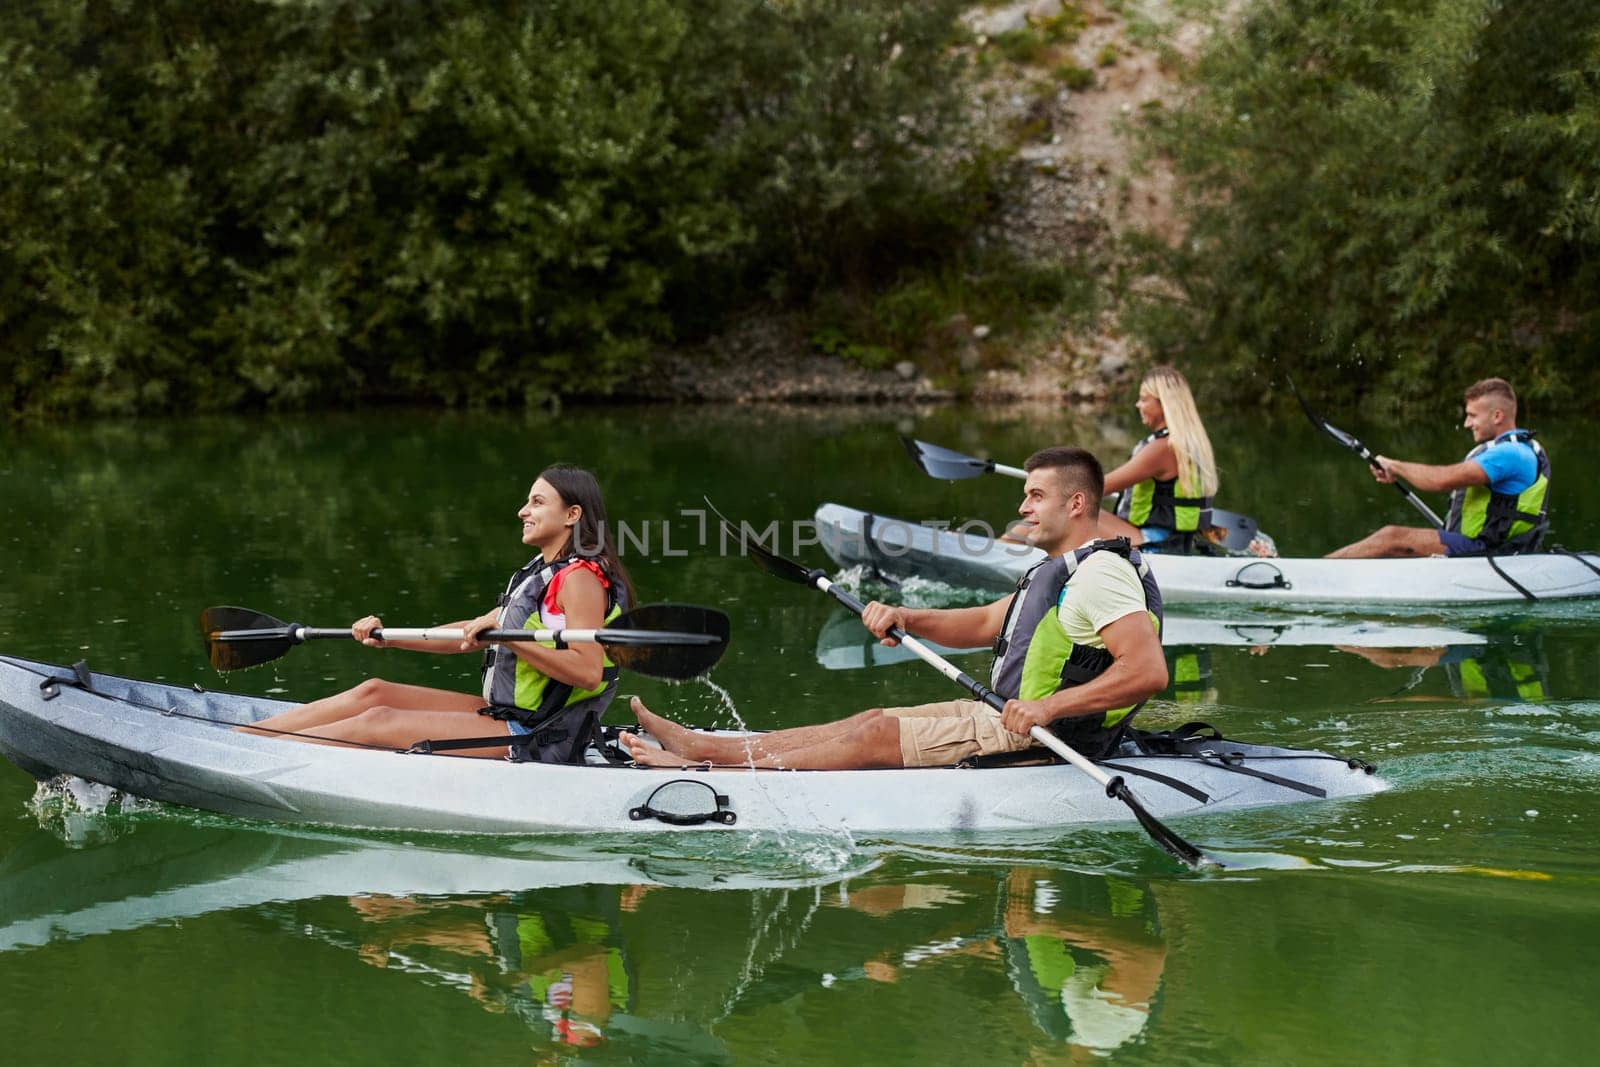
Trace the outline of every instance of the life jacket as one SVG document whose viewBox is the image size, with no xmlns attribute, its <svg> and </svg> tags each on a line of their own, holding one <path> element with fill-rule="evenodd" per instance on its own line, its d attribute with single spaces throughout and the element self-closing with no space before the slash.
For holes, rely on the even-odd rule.
<svg viewBox="0 0 1600 1067">
<path fill-rule="evenodd" d="M 548 676 L 520 658 L 506 645 L 493 645 L 485 653 L 482 694 L 491 707 L 487 713 L 500 720 L 513 719 L 534 732 L 534 741 L 525 751 L 540 762 L 579 762 L 600 718 L 615 695 L 619 670 L 608 657 L 604 657 L 601 686 L 582 691 Z M 606 624 L 612 621 L 624 611 L 626 594 L 620 585 L 607 579 L 594 562 L 570 555 L 552 563 L 539 557 L 513 574 L 500 601 L 499 629 L 559 628 L 563 623 L 554 604 L 561 580 L 574 565 L 593 570 L 607 590 Z"/>
<path fill-rule="evenodd" d="M 1210 525 L 1211 496 L 1178 496 L 1178 481 L 1176 477 L 1169 480 L 1149 479 L 1135 484 L 1121 494 L 1116 513 L 1136 527 L 1152 526 L 1182 532 L 1192 532 Z M 1169 436 L 1169 430 L 1164 428 L 1147 436 L 1134 447 L 1133 456 L 1155 441 Z"/>
<path fill-rule="evenodd" d="M 1489 656 L 1482 658 L 1468 658 L 1447 666 L 1447 674 L 1453 691 L 1458 697 L 1543 703 L 1550 698 L 1544 683 L 1544 673 L 1539 664 L 1525 660 Z"/>
<path fill-rule="evenodd" d="M 1211 683 L 1211 656 L 1209 647 L 1198 647 L 1169 653 L 1169 689 L 1177 703 L 1203 703 L 1208 701 L 1213 694 Z"/>
<path fill-rule="evenodd" d="M 1504 442 L 1520 442 L 1532 447 L 1539 465 L 1535 481 L 1519 494 L 1494 493 L 1488 486 L 1469 486 L 1452 492 L 1445 529 L 1480 540 L 1490 549 L 1507 549 L 1518 552 L 1536 551 L 1548 524 L 1548 490 L 1551 467 L 1546 453 L 1532 431 L 1517 429 L 1502 434 L 1491 441 L 1480 443 L 1466 455 L 1467 461 Z"/>
<path fill-rule="evenodd" d="M 1163 619 L 1161 595 L 1150 568 L 1126 538 L 1098 540 L 1066 554 L 1040 561 L 1020 578 L 1000 634 L 996 640 L 989 687 L 1006 699 L 1038 700 L 1064 688 L 1083 684 L 1102 674 L 1115 659 L 1107 649 L 1073 643 L 1061 624 L 1058 612 L 1073 574 L 1092 553 L 1109 550 L 1125 559 L 1140 577 L 1148 612 L 1159 638 Z M 1105 711 L 1102 715 L 1069 716 L 1051 724 L 1052 731 L 1081 752 L 1094 758 L 1109 753 L 1119 742 L 1126 724 L 1144 703 Z"/>
</svg>

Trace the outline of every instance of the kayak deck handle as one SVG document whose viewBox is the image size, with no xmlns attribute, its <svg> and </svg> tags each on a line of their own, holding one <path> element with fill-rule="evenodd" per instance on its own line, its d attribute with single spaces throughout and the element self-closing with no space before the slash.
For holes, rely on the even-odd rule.
<svg viewBox="0 0 1600 1067">
<path fill-rule="evenodd" d="M 1264 559 L 1245 564 L 1236 572 L 1234 576 L 1226 581 L 1226 586 L 1253 590 L 1292 589 L 1292 583 L 1286 580 L 1278 566 Z"/>
<path fill-rule="evenodd" d="M 651 819 L 678 826 L 694 826 L 713 822 L 732 827 L 737 820 L 737 815 L 730 807 L 730 797 L 716 792 L 708 783 L 689 779 L 673 779 L 655 788 L 642 804 L 628 810 L 629 818 L 635 822 Z M 705 810 L 709 796 L 710 810 Z"/>
</svg>

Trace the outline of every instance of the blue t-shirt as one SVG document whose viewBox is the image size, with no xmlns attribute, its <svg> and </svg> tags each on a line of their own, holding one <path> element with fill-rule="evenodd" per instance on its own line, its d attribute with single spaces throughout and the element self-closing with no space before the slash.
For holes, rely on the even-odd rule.
<svg viewBox="0 0 1600 1067">
<path fill-rule="evenodd" d="M 1538 460 L 1533 448 L 1523 440 L 1509 440 L 1508 435 L 1517 431 L 1510 431 L 1498 437 L 1480 454 L 1471 458 L 1488 476 L 1490 490 L 1495 493 L 1517 495 L 1532 485 L 1538 476 Z"/>
</svg>

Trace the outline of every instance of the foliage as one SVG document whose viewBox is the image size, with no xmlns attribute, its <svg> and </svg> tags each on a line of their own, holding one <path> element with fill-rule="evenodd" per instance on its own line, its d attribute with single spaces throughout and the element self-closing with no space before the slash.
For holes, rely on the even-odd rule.
<svg viewBox="0 0 1600 1067">
<path fill-rule="evenodd" d="M 988 326 L 990 338 L 983 346 L 989 363 L 1006 362 L 1012 348 L 1045 339 L 1054 340 L 1066 324 L 1087 322 L 1098 309 L 1098 283 L 1084 267 L 1068 263 L 1031 262 L 1003 249 L 977 249 L 932 267 L 909 267 L 891 283 L 868 291 L 832 289 L 819 294 L 812 311 L 811 345 L 820 351 L 849 359 L 872 370 L 908 357 L 922 369 L 948 379 L 974 367 L 960 368 L 958 355 L 970 342 L 972 326 Z"/>
<path fill-rule="evenodd" d="M 1184 352 L 1236 386 L 1263 388 L 1285 368 L 1322 392 L 1388 403 L 1425 397 L 1453 405 L 1465 383 L 1490 373 L 1506 376 L 1526 395 L 1564 401 L 1594 394 L 1600 324 L 1600 168 L 1600 8 L 1587 0 L 1264 0 L 1249 7 L 1236 28 L 1218 34 L 1190 71 L 1192 91 L 1173 107 L 1151 111 L 1144 133 L 1150 149 L 1169 156 L 1185 189 L 1188 233 L 1176 249 L 1148 241 L 1138 262 L 1143 281 L 1127 319 L 1157 350 Z"/>
<path fill-rule="evenodd" d="M 839 280 L 891 275 L 905 259 L 939 255 L 987 209 L 993 160 L 964 137 L 959 57 L 947 46 L 958 0 L 546 0 L 249 0 L 216 6 L 161 0 L 42 0 L 0 8 L 0 350 L 0 410 L 63 413 L 344 405 L 372 399 L 484 404 L 534 402 L 554 394 L 603 392 L 638 363 L 651 343 L 715 325 L 719 315 L 756 295 L 804 295 Z"/>
</svg>

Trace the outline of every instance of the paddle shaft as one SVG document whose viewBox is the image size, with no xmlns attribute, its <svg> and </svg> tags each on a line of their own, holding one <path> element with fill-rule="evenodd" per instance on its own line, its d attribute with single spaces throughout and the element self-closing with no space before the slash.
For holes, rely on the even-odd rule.
<svg viewBox="0 0 1600 1067">
<path fill-rule="evenodd" d="M 488 644 L 520 641 L 572 643 L 711 645 L 722 640 L 716 635 L 643 630 L 609 629 L 553 629 L 519 630 L 492 629 L 479 632 L 477 639 Z M 297 644 L 312 640 L 335 639 L 355 639 L 349 628 L 320 628 L 293 624 L 271 629 L 225 631 L 215 635 L 215 639 L 234 643 L 254 640 L 288 640 Z M 405 628 L 385 627 L 373 631 L 373 636 L 381 640 L 438 642 L 463 641 L 466 631 L 452 628 Z"/>
<path fill-rule="evenodd" d="M 1157 845 L 1184 864 L 1196 869 L 1215 862 L 1162 824 L 1139 803 L 1120 776 L 1110 777 L 1077 752 L 1073 751 L 1040 727 L 1034 726 L 1029 735 L 1099 783 L 1108 796 L 1123 803 Z M 819 589 L 831 596 L 860 618 L 866 608 L 857 598 L 836 586 L 822 570 L 808 570 L 799 564 L 767 550 L 758 543 L 752 544 L 740 537 L 741 548 L 760 568 L 778 578 Z M 965 673 L 897 626 L 890 629 L 889 634 L 946 677 L 961 686 L 995 711 L 1003 712 L 1006 700 Z M 740 532 L 707 498 L 707 505 L 718 518 L 724 531 Z"/>
<path fill-rule="evenodd" d="M 1027 472 L 1023 469 L 968 455 L 902 435 L 901 440 L 911 458 L 927 475 L 948 480 L 959 480 L 993 473 L 1026 480 Z M 1225 532 L 1224 545 L 1230 549 L 1246 549 L 1256 537 L 1259 527 L 1253 518 L 1214 507 L 1209 508 L 1212 526 Z"/>
<path fill-rule="evenodd" d="M 1295 385 L 1292 379 L 1286 377 L 1291 389 L 1308 419 L 1336 441 L 1367 462 L 1373 470 L 1384 470 L 1375 454 L 1359 438 L 1331 424 L 1312 408 Z M 1438 530 L 1444 529 L 1445 524 L 1426 502 L 1419 497 L 1404 479 L 1395 476 L 1390 484 Z"/>
<path fill-rule="evenodd" d="M 1003 711 L 1006 700 L 938 654 L 900 627 L 896 626 L 887 630 L 888 636 L 895 638 L 905 647 L 950 680 L 963 687 L 976 698 L 996 711 Z M 1034 725 L 1029 732 L 1033 739 L 1092 778 L 1109 791 L 1113 789 L 1113 778 L 1042 726 Z M 813 572 L 813 583 L 860 617 L 866 606 L 846 590 L 841 589 L 821 572 Z"/>
</svg>

